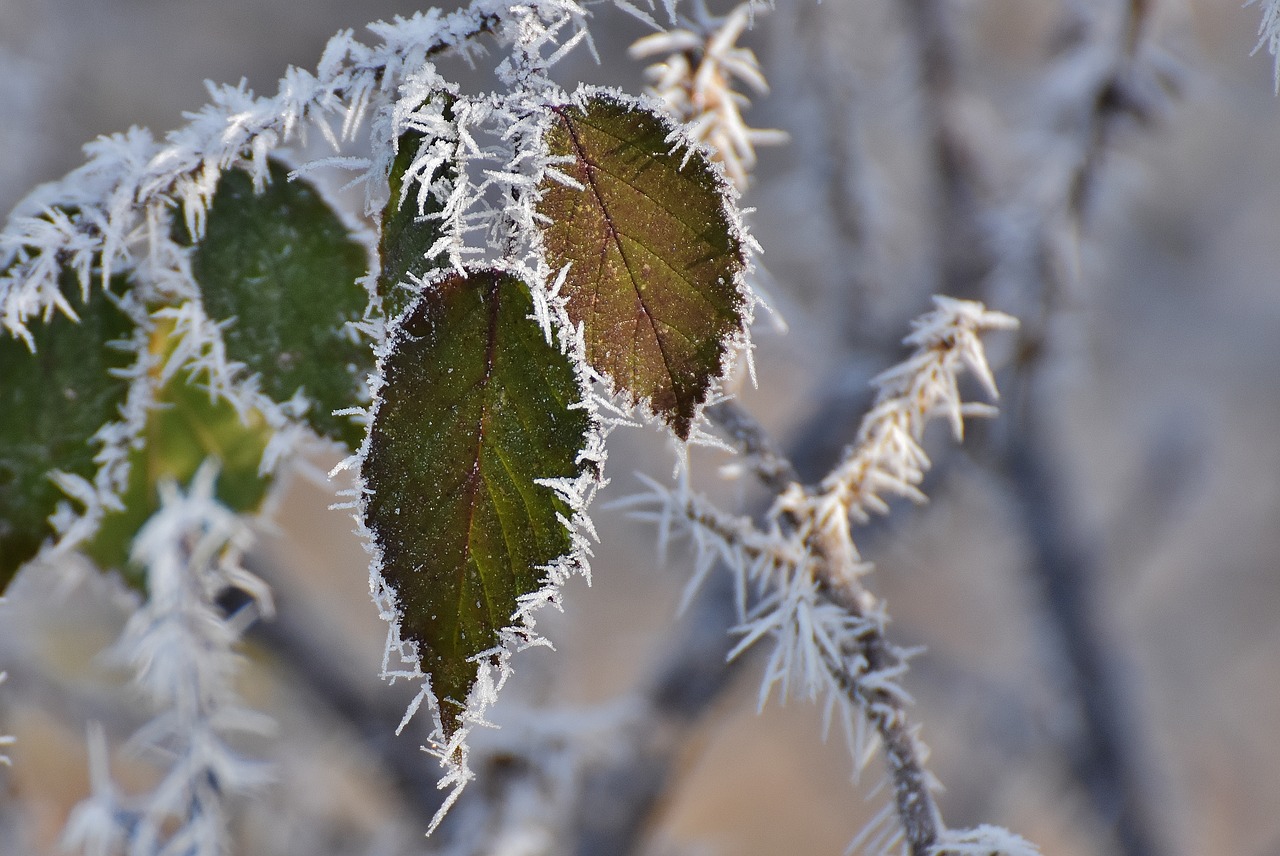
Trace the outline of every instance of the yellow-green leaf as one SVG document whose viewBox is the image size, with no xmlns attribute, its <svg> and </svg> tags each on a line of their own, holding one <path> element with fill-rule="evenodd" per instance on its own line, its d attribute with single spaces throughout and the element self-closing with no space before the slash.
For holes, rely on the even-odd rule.
<svg viewBox="0 0 1280 856">
<path fill-rule="evenodd" d="M 271 482 L 258 472 L 262 456 L 272 432 L 260 413 L 251 410 L 242 417 L 230 402 L 213 396 L 184 370 L 180 371 L 156 392 L 155 406 L 149 411 L 142 437 L 143 444 L 131 453 L 128 483 L 122 497 L 123 509 L 106 513 L 96 535 L 81 548 L 102 567 L 121 570 L 132 584 L 143 585 L 138 570 L 129 565 L 129 552 L 135 535 L 160 506 L 159 483 L 168 478 L 186 486 L 207 457 L 218 460 L 220 468 L 216 488 L 217 499 L 234 511 L 246 513 L 258 510 Z M 151 350 L 158 358 L 167 355 L 173 347 L 171 322 L 160 323 L 152 336 Z M 157 373 L 164 360 L 158 359 L 153 364 Z"/>
</svg>

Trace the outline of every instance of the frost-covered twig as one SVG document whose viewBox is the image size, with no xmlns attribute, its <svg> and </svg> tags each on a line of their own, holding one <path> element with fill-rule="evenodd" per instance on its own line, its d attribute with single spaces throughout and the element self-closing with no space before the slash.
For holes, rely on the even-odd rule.
<svg viewBox="0 0 1280 856">
<path fill-rule="evenodd" d="M 683 27 L 646 36 L 631 46 L 630 55 L 639 58 L 662 55 L 666 58 L 646 69 L 651 94 L 665 102 L 676 116 L 688 124 L 692 138 L 707 144 L 724 165 L 726 173 L 736 186 L 744 190 L 756 162 L 755 146 L 780 144 L 788 138 L 782 130 L 750 128 L 740 113 L 751 101 L 734 86 L 740 81 L 758 94 L 768 93 L 768 86 L 753 51 L 735 43 L 755 17 L 770 7 L 762 0 L 748 0 L 723 17 L 712 16 L 701 2 L 696 4 L 693 18 L 682 22 Z"/>
<path fill-rule="evenodd" d="M 242 87 L 210 87 L 211 103 L 162 143 L 143 130 L 102 138 L 84 147 L 89 161 L 60 181 L 39 187 L 16 207 L 0 239 L 0 319 L 11 334 L 26 338 L 25 321 L 55 311 L 75 315 L 59 291 L 57 280 L 62 264 L 76 272 L 85 291 L 92 287 L 91 274 L 99 269 L 104 284 L 114 272 L 143 270 L 167 244 L 167 209 L 176 203 L 192 236 L 201 236 L 206 210 L 223 169 L 246 162 L 258 183 L 266 180 L 267 156 L 276 148 L 316 132 L 336 149 L 362 124 L 374 95 L 390 92 L 430 57 L 447 50 L 466 51 L 468 41 L 493 29 L 507 5 L 493 0 L 478 0 L 464 9 L 446 15 L 435 9 L 369 27 L 383 42 L 367 47 L 346 30 L 329 41 L 315 73 L 290 67 L 274 96 L 257 97 Z M 166 282 L 183 283 L 181 270 L 154 270 L 136 286 L 164 289 Z"/>
<path fill-rule="evenodd" d="M 918 487 L 930 462 L 920 445 L 926 423 L 941 416 L 949 423 L 955 441 L 962 441 L 965 417 L 993 415 L 990 405 L 963 402 L 957 380 L 964 371 L 978 379 L 989 396 L 996 397 L 995 381 L 987 364 L 980 337 L 988 331 L 1014 329 L 1018 323 L 1008 315 L 987 309 L 979 303 L 937 296 L 935 310 L 915 321 L 913 332 L 903 341 L 916 349 L 908 359 L 873 380 L 878 392 L 872 411 L 864 418 L 853 446 L 816 492 L 794 486 L 781 498 L 777 510 L 801 521 L 813 521 L 813 536 L 830 545 L 823 550 L 843 568 L 855 569 L 861 564 L 849 532 L 849 521 L 865 522 L 872 512 L 887 513 L 886 495 L 923 501 Z"/>
<path fill-rule="evenodd" d="M 898 825 L 877 843 L 886 847 L 901 837 L 912 854 L 935 853 L 947 832 L 932 796 L 934 782 L 924 763 L 925 752 L 907 715 L 908 697 L 898 683 L 910 653 L 887 641 L 882 605 L 859 580 L 870 568 L 861 558 L 850 534 L 850 523 L 887 510 L 889 497 L 923 500 L 918 487 L 930 462 L 920 445 L 927 422 L 944 417 L 959 440 L 965 417 L 991 415 L 990 407 L 964 402 L 957 381 L 965 371 L 977 377 L 992 396 L 995 392 L 980 335 L 1017 326 L 1013 318 L 970 301 L 936 298 L 936 309 L 919 320 L 907 341 L 916 348 L 907 360 L 879 377 L 876 404 L 863 421 L 857 441 L 823 483 L 809 490 L 794 482 L 780 492 L 763 531 L 748 519 L 726 514 L 682 483 L 674 492 L 654 485 L 654 518 L 663 526 L 684 522 L 698 547 L 698 575 L 720 559 L 736 572 L 742 618 L 735 655 L 767 636 L 774 640 L 761 688 L 761 704 L 775 688 L 825 700 L 829 719 L 834 716 L 845 730 L 857 769 L 862 770 L 878 745 L 885 750 Z M 748 592 L 754 590 L 757 600 L 748 608 Z M 764 440 L 756 436 L 751 445 L 766 448 Z"/>
<path fill-rule="evenodd" d="M 155 718 L 132 737 L 131 748 L 161 760 L 168 768 L 153 791 L 137 796 L 122 794 L 111 780 L 105 736 L 100 728 L 90 728 L 92 795 L 77 807 L 65 829 L 64 845 L 91 854 L 222 856 L 230 850 L 225 801 L 266 782 L 265 766 L 245 758 L 227 741 L 234 734 L 262 734 L 272 729 L 269 719 L 240 705 L 233 684 L 239 658 L 233 649 L 248 619 L 244 611 L 224 618 L 216 602 L 219 593 L 233 587 L 252 595 L 257 606 L 248 614 L 271 612 L 270 591 L 240 566 L 239 557 L 251 537 L 244 523 L 214 497 L 217 466 L 206 461 L 197 472 L 185 494 L 171 481 L 160 486 L 162 506 L 140 531 L 131 555 L 146 571 L 148 599 L 130 619 L 111 655 L 135 669 L 138 686 L 159 710 Z"/>
<path fill-rule="evenodd" d="M 850 535 L 850 521 L 866 520 L 871 512 L 888 512 L 885 498 L 895 496 L 923 502 L 918 487 L 930 463 L 920 444 L 926 424 L 939 416 L 949 421 L 955 440 L 963 439 L 964 417 L 991 415 L 991 407 L 963 402 L 957 380 L 964 370 L 978 378 L 992 398 L 997 394 L 980 339 L 982 333 L 1016 327 L 1015 319 L 972 302 L 936 297 L 937 310 L 921 318 L 905 341 L 917 349 L 906 361 L 875 379 L 879 390 L 874 408 L 863 420 L 857 439 L 844 459 L 813 492 L 794 486 L 779 498 L 774 513 L 792 519 L 796 535 L 812 552 L 811 572 L 822 598 L 836 604 L 853 620 L 852 631 L 840 645 L 835 678 L 875 727 L 887 755 L 901 827 L 912 853 L 930 853 L 944 827 L 931 795 L 932 784 L 914 731 L 905 716 L 905 695 L 895 682 L 906 666 L 906 653 L 885 639 L 879 605 L 857 580 L 867 570 Z M 830 640 L 797 640 L 801 645 L 826 643 L 825 659 L 831 660 Z"/>
</svg>

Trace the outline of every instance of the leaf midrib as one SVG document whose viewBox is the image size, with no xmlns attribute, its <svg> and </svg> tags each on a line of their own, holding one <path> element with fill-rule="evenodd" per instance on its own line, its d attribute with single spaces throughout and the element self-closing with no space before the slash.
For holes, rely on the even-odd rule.
<svg viewBox="0 0 1280 856">
<path fill-rule="evenodd" d="M 472 467 L 464 488 L 466 507 L 465 537 L 462 561 L 458 564 L 457 593 L 457 613 L 460 617 L 464 612 L 467 595 L 465 580 L 467 567 L 474 559 L 472 539 L 476 505 L 476 493 L 483 478 L 481 462 L 489 412 L 488 387 L 492 376 L 496 350 L 499 305 L 498 301 L 499 281 L 498 275 L 486 272 L 483 276 L 489 277 L 488 320 L 484 374 L 477 386 L 480 399 L 480 413 L 477 421 L 475 450 L 472 459 Z M 475 561 L 479 580 L 486 602 L 492 602 L 486 576 L 479 562 Z M 456 651 L 462 647 L 461 640 L 463 621 L 455 622 L 453 643 Z"/>
<path fill-rule="evenodd" d="M 565 114 L 563 108 L 553 108 L 564 123 L 575 151 L 584 166 L 584 170 L 593 195 L 604 217 L 608 234 L 616 247 L 625 267 L 637 299 L 652 330 L 677 402 L 682 406 L 684 397 L 676 385 L 676 376 L 662 335 L 658 328 L 656 319 L 645 300 L 627 255 L 622 246 L 619 232 L 595 180 L 594 171 L 600 168 L 588 157 L 584 147 L 579 139 L 573 123 Z M 592 305 L 593 313 L 603 277 L 603 262 L 597 280 Z"/>
</svg>

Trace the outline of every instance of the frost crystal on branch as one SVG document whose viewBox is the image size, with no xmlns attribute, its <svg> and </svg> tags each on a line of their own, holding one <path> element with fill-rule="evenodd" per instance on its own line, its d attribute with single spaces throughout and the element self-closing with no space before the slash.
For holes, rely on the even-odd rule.
<svg viewBox="0 0 1280 856">
<path fill-rule="evenodd" d="M 957 378 L 965 371 L 976 377 L 992 399 L 998 395 L 980 338 L 983 332 L 1012 329 L 1018 325 L 1013 317 L 986 309 L 981 303 L 935 296 L 936 309 L 913 322 L 913 332 L 903 341 L 916 349 L 906 360 L 872 380 L 878 391 L 872 410 L 863 419 L 856 440 L 835 469 L 824 478 L 817 492 L 794 485 L 780 498 L 772 513 L 776 516 L 785 515 L 811 528 L 804 536 L 821 538 L 831 571 L 859 573 L 860 560 L 849 530 L 850 522 L 865 522 L 871 512 L 888 513 L 886 497 L 897 496 L 921 503 L 925 498 L 918 487 L 931 463 L 920 444 L 927 423 L 937 417 L 947 420 L 957 443 L 963 439 L 964 418 L 990 416 L 995 412 L 989 405 L 962 401 Z"/>
<path fill-rule="evenodd" d="M 735 44 L 755 15 L 768 7 L 760 1 L 750 0 L 720 19 L 710 15 L 703 4 L 697 4 L 695 17 L 682 28 L 649 35 L 632 44 L 630 55 L 641 58 L 666 54 L 666 58 L 646 69 L 651 94 L 662 100 L 679 120 L 688 123 L 687 131 L 694 139 L 709 146 L 735 186 L 744 190 L 756 161 L 755 146 L 785 143 L 787 136 L 782 130 L 749 128 L 740 112 L 751 103 L 748 96 L 734 88 L 739 81 L 760 95 L 768 92 L 768 85 L 753 51 Z"/>
<path fill-rule="evenodd" d="M 272 611 L 267 586 L 239 565 L 239 556 L 251 538 L 246 525 L 213 496 L 218 467 L 206 461 L 185 494 L 172 482 L 162 485 L 162 507 L 138 533 L 132 557 L 147 570 L 148 599 L 129 620 L 111 655 L 135 669 L 137 685 L 158 708 L 157 716 L 132 737 L 130 748 L 163 759 L 169 767 L 152 793 L 139 796 L 121 794 L 110 779 L 106 742 L 99 728 L 90 730 L 92 795 L 78 807 L 66 825 L 64 844 L 88 854 L 157 855 L 221 856 L 229 850 L 226 800 L 266 782 L 264 765 L 242 757 L 227 741 L 232 734 L 265 734 L 272 728 L 269 719 L 242 706 L 232 686 L 239 660 L 233 648 L 248 620 L 243 612 L 224 617 L 216 601 L 221 592 L 234 588 L 253 596 L 257 615 Z"/>
<path fill-rule="evenodd" d="M 1039 849 L 1021 837 L 1003 828 L 989 825 L 981 825 L 973 829 L 957 830 L 949 830 L 942 836 L 936 851 L 937 856 L 1039 856 Z"/>
<path fill-rule="evenodd" d="M 905 713 L 911 700 L 899 684 L 911 654 L 886 640 L 883 604 L 860 583 L 869 566 L 863 562 L 850 534 L 850 522 L 865 521 L 871 512 L 886 512 L 892 495 L 923 502 L 919 486 L 930 463 L 920 443 L 927 423 L 942 417 L 960 440 L 965 417 L 992 415 L 991 407 L 963 401 L 957 381 L 962 372 L 974 375 L 994 399 L 996 392 L 980 336 L 988 331 L 1013 329 L 1017 320 L 975 302 L 936 297 L 934 310 L 917 320 L 905 342 L 915 350 L 904 362 L 874 379 L 879 393 L 853 444 L 836 468 L 813 490 L 792 482 L 776 499 L 764 530 L 748 519 L 726 514 L 681 481 L 674 491 L 653 485 L 653 498 L 640 498 L 635 505 L 657 507 L 648 514 L 664 529 L 683 522 L 699 550 L 695 580 L 720 559 L 737 575 L 741 618 L 734 656 L 767 637 L 773 640 L 759 694 L 762 706 L 774 689 L 825 701 L 827 722 L 837 721 L 845 732 L 858 772 L 864 768 L 878 747 L 886 754 L 894 810 L 865 832 L 873 852 L 886 852 L 902 841 L 914 855 L 932 852 L 947 831 L 931 795 L 937 784 L 923 763 L 927 753 Z"/>
</svg>

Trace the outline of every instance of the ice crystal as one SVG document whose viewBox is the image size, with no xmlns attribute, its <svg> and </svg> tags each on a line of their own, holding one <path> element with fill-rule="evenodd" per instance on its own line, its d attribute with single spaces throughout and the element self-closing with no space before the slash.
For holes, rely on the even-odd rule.
<svg viewBox="0 0 1280 856">
<path fill-rule="evenodd" d="M 784 131 L 748 127 L 740 112 L 751 103 L 749 98 L 734 87 L 739 81 L 758 94 L 768 93 L 768 85 L 753 51 L 735 44 L 758 12 L 768 7 L 757 0 L 741 4 L 724 17 L 714 17 L 699 3 L 694 18 L 683 23 L 687 26 L 646 36 L 632 45 L 629 53 L 636 58 L 665 55 L 664 59 L 645 70 L 650 82 L 649 92 L 665 103 L 669 110 L 688 126 L 688 135 L 710 147 L 734 184 L 744 190 L 756 162 L 756 146 L 781 144 L 788 138 Z"/>
<path fill-rule="evenodd" d="M 939 856 L 1040 856 L 1038 848 L 1021 837 L 1003 828 L 990 825 L 981 825 L 973 829 L 957 830 L 948 830 L 933 852 Z"/>
</svg>

